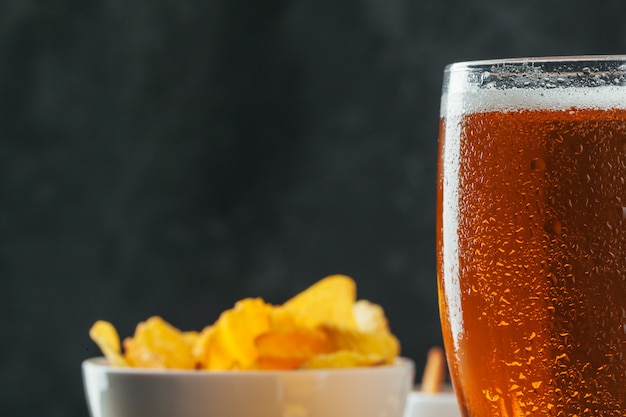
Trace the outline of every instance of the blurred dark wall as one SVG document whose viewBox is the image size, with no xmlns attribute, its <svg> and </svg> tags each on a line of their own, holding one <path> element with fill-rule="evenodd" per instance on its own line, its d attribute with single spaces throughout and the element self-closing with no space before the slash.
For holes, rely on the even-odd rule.
<svg viewBox="0 0 626 417">
<path fill-rule="evenodd" d="M 428 347 L 441 344 L 437 311 L 435 257 L 435 182 L 439 97 L 443 66 L 451 61 L 516 56 L 626 52 L 626 26 L 622 21 L 626 7 L 622 1 L 583 1 L 341 0 L 204 0 L 14 1 L 0 2 L 0 262 L 1 286 L 0 415 L 87 416 L 80 376 L 80 361 L 100 353 L 87 337 L 88 328 L 97 318 L 110 320 L 128 337 L 137 322 L 157 313 L 182 329 L 200 329 L 240 298 L 257 295 L 278 304 L 327 274 L 347 273 L 356 279 L 360 296 L 384 305 L 405 354 L 418 362 L 418 376 Z"/>
</svg>

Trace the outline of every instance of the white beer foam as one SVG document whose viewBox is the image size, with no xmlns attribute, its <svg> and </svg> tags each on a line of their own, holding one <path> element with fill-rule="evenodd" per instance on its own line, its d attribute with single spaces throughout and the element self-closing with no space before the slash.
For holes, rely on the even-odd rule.
<svg viewBox="0 0 626 417">
<path fill-rule="evenodd" d="M 441 109 L 441 116 L 452 117 L 481 112 L 494 111 L 517 111 L 522 109 L 541 110 L 564 110 L 572 108 L 596 109 L 607 109 L 611 108 L 626 109 L 626 87 L 609 85 L 592 87 L 565 87 L 543 88 L 516 88 L 506 89 L 467 87 L 455 87 L 451 82 L 447 93 L 442 94 Z"/>
</svg>

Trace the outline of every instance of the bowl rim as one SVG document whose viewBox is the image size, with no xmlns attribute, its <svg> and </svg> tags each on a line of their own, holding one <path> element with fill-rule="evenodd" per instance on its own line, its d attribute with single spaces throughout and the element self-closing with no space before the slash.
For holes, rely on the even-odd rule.
<svg viewBox="0 0 626 417">
<path fill-rule="evenodd" d="M 393 364 L 387 365 L 364 367 L 336 368 L 297 369 L 293 370 L 226 370 L 222 371 L 195 369 L 191 370 L 177 369 L 165 369 L 122 367 L 110 365 L 105 357 L 99 356 L 85 359 L 81 362 L 83 370 L 92 369 L 97 369 L 112 374 L 146 375 L 191 376 L 197 377 L 198 376 L 230 376 L 228 377 L 245 375 L 249 376 L 256 375 L 260 376 L 281 375 L 307 374 L 324 373 L 341 374 L 346 375 L 351 373 L 360 374 L 387 372 L 391 372 L 400 369 L 408 369 L 414 372 L 415 366 L 414 361 L 409 358 L 400 356 L 396 358 Z"/>
<path fill-rule="evenodd" d="M 421 403 L 425 402 L 430 403 L 457 403 L 457 398 L 455 392 L 451 390 L 446 390 L 435 393 L 429 393 L 423 392 L 417 389 L 412 389 L 409 393 L 407 400 Z"/>
</svg>

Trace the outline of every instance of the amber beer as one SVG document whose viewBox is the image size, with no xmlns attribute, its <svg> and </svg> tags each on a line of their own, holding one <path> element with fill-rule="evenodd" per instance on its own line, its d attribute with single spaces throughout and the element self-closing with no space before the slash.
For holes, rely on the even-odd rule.
<svg viewBox="0 0 626 417">
<path fill-rule="evenodd" d="M 519 416 L 626 416 L 626 89 L 616 81 L 569 86 L 580 81 L 563 81 L 561 73 L 554 75 L 554 84 L 528 86 L 528 77 L 520 79 L 521 63 L 505 76 L 519 83 L 515 89 L 505 83 L 491 87 L 484 85 L 485 69 L 475 86 L 467 85 L 458 94 L 444 90 L 440 136 L 437 255 L 442 328 L 453 381 L 464 417 Z M 576 77 L 593 76 L 586 66 L 584 71 L 572 71 Z"/>
</svg>

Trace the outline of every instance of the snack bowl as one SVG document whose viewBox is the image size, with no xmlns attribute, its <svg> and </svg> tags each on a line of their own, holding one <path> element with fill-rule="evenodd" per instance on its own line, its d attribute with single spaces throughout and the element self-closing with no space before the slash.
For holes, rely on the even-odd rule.
<svg viewBox="0 0 626 417">
<path fill-rule="evenodd" d="M 90 358 L 82 363 L 83 381 L 89 409 L 92 417 L 315 417 L 402 417 L 414 379 L 414 364 L 410 359 L 398 358 L 393 365 L 355 368 L 293 370 L 271 371 L 184 371 L 129 368 L 110 366 L 105 358 Z"/>
<path fill-rule="evenodd" d="M 434 393 L 422 392 L 418 387 L 409 394 L 405 411 L 403 417 L 461 417 L 461 413 L 457 401 L 455 394 L 450 386 L 446 386 L 442 391 Z"/>
</svg>

